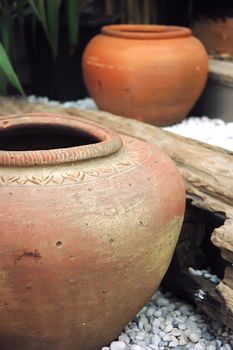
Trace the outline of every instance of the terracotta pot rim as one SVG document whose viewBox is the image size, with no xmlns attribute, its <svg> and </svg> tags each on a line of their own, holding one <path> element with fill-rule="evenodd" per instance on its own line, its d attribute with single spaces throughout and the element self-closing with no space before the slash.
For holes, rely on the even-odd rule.
<svg viewBox="0 0 233 350">
<path fill-rule="evenodd" d="M 20 115 L 13 115 L 5 116 L 0 118 L 0 135 L 1 137 L 1 131 L 10 128 L 17 126 L 31 126 L 42 125 L 46 126 L 51 125 L 64 126 L 80 132 L 81 131 L 97 139 L 97 143 L 92 143 L 85 145 L 63 148 L 58 148 L 42 150 L 16 151 L 10 151 L 0 150 L 0 166 L 17 166 L 40 165 L 46 165 L 61 164 L 80 161 L 107 156 L 116 152 L 122 147 L 122 141 L 120 136 L 112 130 L 103 128 L 97 124 L 87 121 L 82 118 L 65 115 L 45 113 L 28 113 Z"/>
<path fill-rule="evenodd" d="M 188 28 L 179 26 L 159 25 L 149 25 L 139 24 L 135 25 L 127 24 L 121 24 L 117 25 L 108 25 L 101 28 L 101 33 L 111 36 L 124 38 L 135 39 L 168 39 L 184 37 L 190 36 L 193 32 Z"/>
</svg>

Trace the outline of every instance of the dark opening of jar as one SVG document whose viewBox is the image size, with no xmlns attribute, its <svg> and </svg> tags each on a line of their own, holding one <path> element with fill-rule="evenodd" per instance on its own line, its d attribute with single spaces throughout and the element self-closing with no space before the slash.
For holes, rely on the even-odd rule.
<svg viewBox="0 0 233 350">
<path fill-rule="evenodd" d="M 108 156 L 118 151 L 122 146 L 122 141 L 120 136 L 113 131 L 101 127 L 97 124 L 92 123 L 87 120 L 74 116 L 40 113 L 31 113 L 22 115 L 13 115 L 0 118 L 0 166 L 50 165 L 81 161 L 91 159 Z"/>
<path fill-rule="evenodd" d="M 93 144 L 97 143 L 101 141 L 96 137 L 85 132 L 74 128 L 62 125 L 40 125 L 35 124 L 33 125 L 21 125 L 11 126 L 10 128 L 2 129 L 0 132 L 0 149 L 7 151 L 18 151 L 41 150 L 58 149 Z"/>
</svg>

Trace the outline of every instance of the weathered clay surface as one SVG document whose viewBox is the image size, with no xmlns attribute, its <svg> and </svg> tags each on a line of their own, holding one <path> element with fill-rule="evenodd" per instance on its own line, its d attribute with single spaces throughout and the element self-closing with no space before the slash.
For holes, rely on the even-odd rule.
<svg viewBox="0 0 233 350">
<path fill-rule="evenodd" d="M 134 317 L 157 288 L 169 265 L 178 237 L 182 222 L 184 207 L 184 190 L 181 177 L 174 164 L 167 156 L 154 146 L 126 136 L 121 137 L 77 118 L 56 116 L 38 115 L 27 117 L 19 116 L 8 118 L 3 117 L 0 121 L 0 135 L 2 129 L 33 122 L 48 125 L 50 121 L 56 125 L 64 122 L 73 123 L 73 128 L 84 128 L 100 140 L 96 143 L 71 149 L 26 151 L 0 151 L 0 238 L 1 242 L 0 257 L 0 348 L 6 350 L 65 350 L 83 350 L 83 343 L 86 350 L 97 350 L 117 337 L 124 325 Z"/>
</svg>

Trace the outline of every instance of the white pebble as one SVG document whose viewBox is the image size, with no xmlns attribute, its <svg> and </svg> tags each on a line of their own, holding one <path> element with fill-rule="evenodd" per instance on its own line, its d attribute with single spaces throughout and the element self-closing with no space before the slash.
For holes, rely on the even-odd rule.
<svg viewBox="0 0 233 350">
<path fill-rule="evenodd" d="M 216 346 L 213 344 L 209 344 L 208 346 L 207 344 L 206 350 L 216 350 Z"/>
<path fill-rule="evenodd" d="M 179 344 L 178 340 L 174 340 L 169 343 L 169 347 L 176 348 Z"/>
<path fill-rule="evenodd" d="M 162 339 L 164 337 L 166 333 L 163 331 L 159 331 L 158 334 Z"/>
<path fill-rule="evenodd" d="M 169 334 L 165 334 L 162 339 L 164 341 L 171 341 L 171 338 Z"/>
<path fill-rule="evenodd" d="M 193 307 L 192 306 L 187 304 L 183 304 L 180 308 L 180 312 L 181 311 L 183 315 L 191 315 L 189 314 L 193 311 Z"/>
<path fill-rule="evenodd" d="M 221 281 L 220 280 L 217 275 L 212 275 L 209 280 L 213 283 L 216 284 L 217 284 Z"/>
<path fill-rule="evenodd" d="M 141 346 L 136 344 L 132 344 L 134 345 L 131 345 L 130 350 L 143 350 L 146 349 Z"/>
<path fill-rule="evenodd" d="M 152 326 L 148 323 L 149 324 L 145 324 L 144 327 L 145 332 L 149 333 L 152 329 Z"/>
<path fill-rule="evenodd" d="M 161 339 L 157 334 L 155 336 L 154 334 L 151 338 L 152 345 L 153 344 L 158 345 L 160 343 Z"/>
<path fill-rule="evenodd" d="M 190 340 L 194 343 L 197 343 L 200 339 L 201 337 L 199 333 L 197 333 L 191 332 L 188 336 Z"/>
<path fill-rule="evenodd" d="M 222 333 L 223 338 L 224 337 L 228 337 L 229 333 L 225 331 Z"/>
<path fill-rule="evenodd" d="M 205 350 L 206 347 L 204 347 L 206 346 L 200 343 L 196 343 L 195 345 L 195 349 L 201 350 Z"/>
<path fill-rule="evenodd" d="M 166 306 L 169 302 L 169 300 L 163 297 L 159 297 L 156 301 L 156 304 L 161 307 Z"/>
<path fill-rule="evenodd" d="M 136 336 L 136 339 L 139 340 L 143 340 L 145 337 L 145 333 L 143 332 L 138 332 Z"/>
<path fill-rule="evenodd" d="M 118 338 L 119 341 L 124 342 L 127 344 L 131 343 L 130 342 L 130 339 L 128 335 L 126 333 L 122 333 Z"/>
<path fill-rule="evenodd" d="M 181 345 L 182 346 L 187 344 L 187 339 L 183 334 L 181 337 L 180 335 L 179 341 L 179 345 Z"/>
<path fill-rule="evenodd" d="M 217 345 L 218 348 L 221 347 L 222 343 L 222 340 L 218 339 L 215 340 L 215 341 Z"/>
<path fill-rule="evenodd" d="M 127 346 L 124 342 L 120 341 L 115 341 L 111 343 L 110 346 L 110 350 L 126 350 L 127 348 Z"/>
<path fill-rule="evenodd" d="M 161 310 L 158 310 L 154 311 L 154 316 L 157 317 L 161 317 L 162 315 L 162 314 Z"/>
<path fill-rule="evenodd" d="M 171 335 L 176 336 L 174 337 L 181 336 L 182 335 L 182 331 L 178 329 L 174 328 L 171 332 Z"/>
<path fill-rule="evenodd" d="M 225 349 L 228 350 L 232 350 L 232 346 L 230 344 L 226 343 L 227 344 L 224 344 Z"/>
<path fill-rule="evenodd" d="M 173 329 L 173 325 L 172 324 L 168 324 L 164 329 L 165 332 L 168 333 L 172 331 Z"/>
<path fill-rule="evenodd" d="M 152 344 L 150 344 L 148 348 L 148 350 L 151 349 L 155 350 L 159 350 L 160 349 L 158 345 Z"/>
<path fill-rule="evenodd" d="M 154 315 L 155 310 L 153 310 L 155 309 L 151 307 L 147 309 L 146 314 L 148 317 L 152 317 L 150 316 Z"/>
<path fill-rule="evenodd" d="M 179 322 L 178 327 L 180 330 L 185 330 L 187 327 L 185 323 L 180 323 Z"/>
</svg>

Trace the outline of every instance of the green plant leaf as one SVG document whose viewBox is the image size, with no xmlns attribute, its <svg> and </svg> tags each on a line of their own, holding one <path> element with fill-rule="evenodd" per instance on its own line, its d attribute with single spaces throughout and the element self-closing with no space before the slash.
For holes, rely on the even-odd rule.
<svg viewBox="0 0 233 350">
<path fill-rule="evenodd" d="M 1 69 L 0 67 L 0 94 L 3 95 L 7 95 L 7 86 L 6 77 L 2 70 Z"/>
<path fill-rule="evenodd" d="M 31 6 L 34 13 L 37 18 L 41 23 L 46 33 L 48 33 L 47 29 L 47 25 L 46 18 L 45 9 L 44 0 L 28 0 L 28 1 Z"/>
<path fill-rule="evenodd" d="M 7 53 L 2 44 L 1 42 L 0 44 L 0 70 L 1 68 L 7 78 L 11 83 L 20 93 L 24 95 L 25 94 L 23 89 L 14 70 L 8 57 Z"/>
<path fill-rule="evenodd" d="M 44 0 L 28 0 L 29 3 L 37 19 L 38 19 L 42 26 L 46 35 L 46 36 L 50 43 L 51 44 L 49 35 L 47 25 L 45 10 Z M 47 0 L 49 1 L 51 0 Z"/>
<path fill-rule="evenodd" d="M 58 23 L 59 19 L 59 14 L 60 0 L 49 0 L 47 3 L 47 22 L 48 30 L 52 46 L 53 52 L 55 56 L 57 55 L 58 43 L 58 33 L 59 27 Z"/>
<path fill-rule="evenodd" d="M 67 5 L 68 23 L 69 37 L 69 41 L 71 52 L 72 53 L 73 52 L 76 45 L 77 45 L 79 32 L 79 0 L 67 0 Z"/>
<path fill-rule="evenodd" d="M 58 12 L 60 1 L 56 0 L 28 0 L 29 3 L 35 15 L 39 21 L 41 23 L 44 30 L 46 36 L 49 42 L 54 56 L 56 55 L 57 49 L 58 24 L 55 23 L 58 22 Z M 45 6 L 45 1 L 47 5 L 47 9 Z M 46 8 L 48 12 L 46 16 Z M 53 14 L 52 11 L 56 11 Z M 55 25 L 55 27 L 52 26 Z"/>
</svg>

